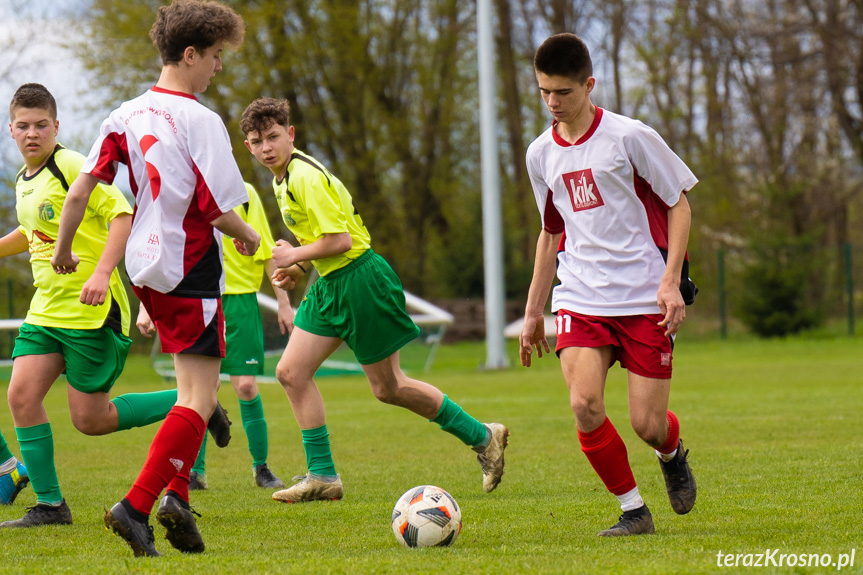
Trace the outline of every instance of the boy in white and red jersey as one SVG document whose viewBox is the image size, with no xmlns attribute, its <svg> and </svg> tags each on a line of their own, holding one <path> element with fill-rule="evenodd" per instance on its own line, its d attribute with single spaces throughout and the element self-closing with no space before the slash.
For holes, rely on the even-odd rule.
<svg viewBox="0 0 863 575">
<path fill-rule="evenodd" d="M 526 162 L 542 221 L 520 343 L 520 360 L 529 368 L 534 347 L 539 357 L 550 349 L 544 333 L 543 310 L 556 272 L 561 283 L 553 291 L 552 309 L 557 315 L 557 351 L 570 395 L 581 448 L 609 491 L 618 497 L 623 512 L 617 524 L 599 533 L 600 537 L 654 533 L 653 519 L 640 494 L 629 464 L 625 444 L 606 415 L 603 397 L 608 369 L 617 360 L 628 372 L 630 422 L 637 435 L 657 452 L 672 507 L 677 514 L 689 513 L 696 499 L 696 485 L 680 440 L 678 418 L 668 409 L 673 339 L 685 317 L 685 299 L 690 302 L 696 288 L 689 280 L 685 260 L 691 216 L 686 194 L 698 180 L 655 131 L 640 122 L 593 106 L 589 96 L 595 84 L 589 52 L 582 40 L 574 34 L 558 34 L 547 39 L 536 52 L 534 65 L 540 93 L 554 119 L 552 125 L 528 147 Z"/>
<path fill-rule="evenodd" d="M 205 91 L 211 78 L 220 71 L 222 46 L 237 47 L 243 42 L 244 22 L 231 8 L 213 1 L 176 0 L 169 6 L 162 6 L 149 33 L 164 62 L 160 77 L 154 88 L 114 110 L 106 119 L 77 180 L 69 190 L 52 265 L 58 273 L 73 273 L 78 259 L 71 251 L 71 242 L 90 193 L 98 181 L 113 182 L 118 161 L 128 165 L 135 200 L 134 219 L 126 250 L 126 268 L 134 289 L 160 334 L 163 353 L 173 353 L 179 397 L 153 440 L 145 465 L 126 497 L 106 513 L 104 523 L 128 542 L 136 556 L 158 556 L 148 519 L 153 505 L 167 486 L 157 514 L 171 544 L 183 552 L 202 552 L 205 548 L 188 503 L 189 472 L 200 447 L 208 418 L 215 410 L 220 362 L 225 352 L 224 321 L 220 297 L 224 287 L 220 231 L 234 238 L 239 251 L 250 255 L 256 252 L 261 237 L 232 210 L 248 200 L 243 180 L 234 160 L 227 132 L 219 116 L 197 102 L 193 94 Z"/>
</svg>

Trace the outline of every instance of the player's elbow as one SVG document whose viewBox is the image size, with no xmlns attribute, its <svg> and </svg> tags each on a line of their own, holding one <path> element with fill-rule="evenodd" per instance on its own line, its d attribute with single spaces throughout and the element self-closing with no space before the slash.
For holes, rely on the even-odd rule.
<svg viewBox="0 0 863 575">
<path fill-rule="evenodd" d="M 352 246 L 352 241 L 351 237 L 349 233 L 343 233 L 337 235 L 337 246 L 341 253 L 346 252 L 350 250 Z"/>
</svg>

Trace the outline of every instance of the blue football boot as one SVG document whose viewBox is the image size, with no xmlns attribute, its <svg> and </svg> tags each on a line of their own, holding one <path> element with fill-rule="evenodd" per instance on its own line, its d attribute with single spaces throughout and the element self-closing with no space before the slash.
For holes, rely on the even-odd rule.
<svg viewBox="0 0 863 575">
<path fill-rule="evenodd" d="M 29 482 L 29 478 L 25 467 L 21 462 L 17 462 L 17 467 L 10 472 L 0 476 L 0 504 L 11 505 L 19 494 Z"/>
</svg>

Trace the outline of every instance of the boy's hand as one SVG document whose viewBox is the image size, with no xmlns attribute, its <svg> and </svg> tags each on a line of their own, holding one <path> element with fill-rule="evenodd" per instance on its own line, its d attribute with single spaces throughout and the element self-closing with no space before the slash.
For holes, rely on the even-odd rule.
<svg viewBox="0 0 863 575">
<path fill-rule="evenodd" d="M 155 325 L 143 305 L 139 305 L 139 313 L 136 321 L 136 325 L 141 333 L 144 337 L 151 338 L 156 332 Z"/>
<path fill-rule="evenodd" d="M 233 241 L 236 249 L 241 255 L 252 256 L 256 253 L 260 245 L 261 239 L 260 235 L 253 231 L 254 236 L 244 241 L 234 238 Z"/>
<path fill-rule="evenodd" d="M 677 284 L 673 281 L 666 281 L 664 277 L 657 294 L 657 303 L 664 317 L 662 321 L 658 322 L 659 327 L 665 328 L 664 336 L 670 336 L 676 334 L 684 320 L 686 315 L 685 306 L 679 287 L 679 279 Z"/>
<path fill-rule="evenodd" d="M 292 253 L 295 248 L 287 241 L 280 239 L 276 241 L 276 246 L 272 251 L 272 259 L 278 268 L 287 269 L 294 265 L 296 262 Z"/>
<path fill-rule="evenodd" d="M 295 315 L 289 301 L 287 301 L 283 304 L 280 299 L 278 310 L 278 321 L 281 334 L 291 333 L 293 328 L 294 319 Z"/>
<path fill-rule="evenodd" d="M 56 252 L 51 259 L 51 263 L 52 267 L 57 274 L 69 274 L 77 271 L 77 266 L 80 260 L 71 250 L 68 254 L 60 254 Z"/>
<path fill-rule="evenodd" d="M 273 285 L 286 291 L 292 290 L 305 273 L 295 265 L 293 265 L 288 268 L 277 268 L 271 278 Z"/>
<path fill-rule="evenodd" d="M 110 274 L 106 275 L 94 270 L 93 274 L 85 283 L 78 301 L 86 305 L 98 306 L 105 303 L 106 295 L 109 288 Z"/>
<path fill-rule="evenodd" d="M 545 335 L 545 321 L 542 313 L 535 315 L 526 315 L 524 321 L 522 332 L 519 339 L 520 344 L 519 353 L 521 364 L 526 367 L 531 367 L 531 357 L 535 347 L 538 357 L 541 358 L 543 354 L 543 347 L 546 353 L 550 353 L 550 347 Z"/>
</svg>

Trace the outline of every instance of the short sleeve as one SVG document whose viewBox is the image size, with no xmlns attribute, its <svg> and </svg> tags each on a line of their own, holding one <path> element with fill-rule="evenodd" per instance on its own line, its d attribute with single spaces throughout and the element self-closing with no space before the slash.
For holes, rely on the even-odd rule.
<svg viewBox="0 0 863 575">
<path fill-rule="evenodd" d="M 553 193 L 550 187 L 542 176 L 540 165 L 540 154 L 537 143 L 535 141 L 528 149 L 526 157 L 526 163 L 530 182 L 534 193 L 535 199 L 541 218 L 542 229 L 552 234 L 562 233 L 564 229 L 564 220 L 555 206 L 553 200 Z"/>
<path fill-rule="evenodd" d="M 96 214 L 108 221 L 110 221 L 123 214 L 133 214 L 132 208 L 120 189 L 114 185 L 98 184 L 91 195 L 88 204 L 88 208 L 92 209 Z"/>
<path fill-rule="evenodd" d="M 675 154 L 656 131 L 640 122 L 636 122 L 634 129 L 622 139 L 626 153 L 638 176 L 643 179 L 649 184 L 655 194 L 668 206 L 673 206 L 678 202 L 681 193 L 690 189 L 699 181 L 683 161 Z"/>
<path fill-rule="evenodd" d="M 90 174 L 108 184 L 112 184 L 116 176 L 118 163 L 128 163 L 128 153 L 126 147 L 126 139 L 124 131 L 114 128 L 114 119 L 116 111 L 101 123 L 99 136 L 94 143 L 84 164 L 81 171 Z"/>
<path fill-rule="evenodd" d="M 335 234 L 348 232 L 347 220 L 337 192 L 330 184 L 324 173 L 318 170 L 306 170 L 303 175 L 303 181 L 295 188 L 301 191 L 311 232 L 316 237 L 320 237 L 326 234 Z"/>
<path fill-rule="evenodd" d="M 206 219 L 211 220 L 248 201 L 245 185 L 233 155 L 227 131 L 220 118 L 210 111 L 193 116 L 194 126 L 188 133 L 188 147 L 192 163 L 198 179 L 195 190 L 199 209 Z"/>
</svg>

